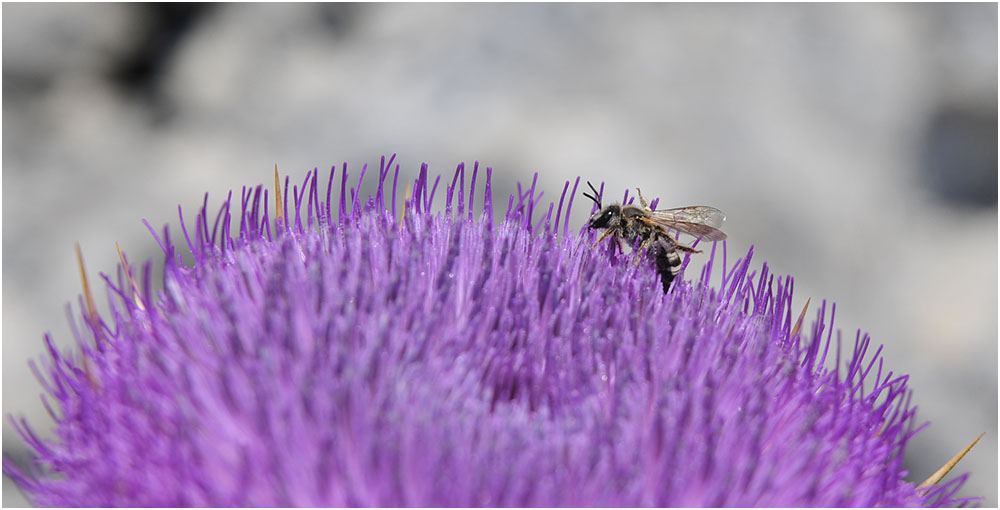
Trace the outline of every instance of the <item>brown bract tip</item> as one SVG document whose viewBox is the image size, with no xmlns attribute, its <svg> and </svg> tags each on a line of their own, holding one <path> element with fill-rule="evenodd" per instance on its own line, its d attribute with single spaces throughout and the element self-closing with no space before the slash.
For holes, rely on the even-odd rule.
<svg viewBox="0 0 1000 510">
<path fill-rule="evenodd" d="M 927 479 L 917 486 L 917 489 L 924 489 L 934 485 L 940 482 L 957 464 L 985 434 L 985 432 L 981 434 Z"/>
<path fill-rule="evenodd" d="M 87 320 L 92 327 L 95 335 L 95 344 L 99 344 L 101 339 L 98 333 L 98 316 L 96 308 L 89 284 L 85 269 L 81 248 L 78 242 L 75 245 L 75 252 L 81 277 L 87 315 Z"/>
<path fill-rule="evenodd" d="M 130 286 L 129 292 L 136 306 L 141 310 L 145 310 L 145 308 L 141 298 L 141 294 L 132 274 L 130 267 L 118 243 L 116 241 L 115 245 L 123 270 L 124 270 Z"/>
<path fill-rule="evenodd" d="M 807 301 L 798 317 L 796 322 L 790 333 L 789 337 L 793 337 L 798 334 L 811 301 L 811 298 L 808 298 Z"/>
<path fill-rule="evenodd" d="M 404 190 L 403 201 L 403 205 L 400 216 L 399 225 L 400 230 L 402 231 L 405 218 L 406 203 L 410 198 L 412 191 L 412 185 L 408 182 Z"/>
<path fill-rule="evenodd" d="M 276 162 L 274 168 L 275 192 L 276 214 L 276 219 L 281 220 L 283 217 L 282 204 L 281 189 L 277 165 Z"/>
</svg>

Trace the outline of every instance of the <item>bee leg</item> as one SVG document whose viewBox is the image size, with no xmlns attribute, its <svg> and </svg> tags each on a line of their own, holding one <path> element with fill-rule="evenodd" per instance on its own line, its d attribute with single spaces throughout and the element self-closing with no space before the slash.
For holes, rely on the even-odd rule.
<svg viewBox="0 0 1000 510">
<path fill-rule="evenodd" d="M 640 189 L 636 188 L 637 193 L 641 204 L 644 209 L 649 210 L 650 210 L 648 202 L 645 199 L 642 194 Z"/>
<path fill-rule="evenodd" d="M 642 257 L 645 253 L 646 249 L 649 245 L 651 243 L 651 239 L 647 239 L 638 246 L 636 250 L 636 257 L 634 263 L 635 267 L 639 265 Z"/>
<path fill-rule="evenodd" d="M 643 253 L 645 252 L 646 246 L 650 241 L 644 241 L 635 248 L 635 261 L 631 263 L 639 268 L 639 261 L 641 261 Z"/>
<path fill-rule="evenodd" d="M 591 249 L 595 248 L 605 239 L 612 233 L 612 229 L 608 229 L 604 231 L 604 232 L 594 244 Z"/>
<path fill-rule="evenodd" d="M 672 236 L 668 234 L 664 234 L 668 241 L 672 249 L 687 253 L 701 253 L 701 251 L 689 246 L 680 243 Z"/>
</svg>

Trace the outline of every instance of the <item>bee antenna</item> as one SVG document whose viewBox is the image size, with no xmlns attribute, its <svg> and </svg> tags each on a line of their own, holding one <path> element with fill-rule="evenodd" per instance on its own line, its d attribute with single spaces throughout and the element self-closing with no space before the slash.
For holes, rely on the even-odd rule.
<svg viewBox="0 0 1000 510">
<path fill-rule="evenodd" d="M 599 199 L 584 192 L 583 195 L 584 196 L 590 199 L 597 204 L 598 209 L 601 209 L 602 207 L 601 201 Z"/>
<path fill-rule="evenodd" d="M 587 183 L 589 187 L 593 192 L 595 196 L 600 197 L 600 193 L 599 192 L 593 185 L 590 181 L 587 181 Z"/>
<path fill-rule="evenodd" d="M 601 199 L 601 195 L 595 188 L 590 181 L 587 181 L 588 186 L 589 186 L 593 193 L 593 195 L 590 195 L 585 192 L 582 194 L 593 201 L 597 204 L 598 208 L 602 207 Z"/>
</svg>

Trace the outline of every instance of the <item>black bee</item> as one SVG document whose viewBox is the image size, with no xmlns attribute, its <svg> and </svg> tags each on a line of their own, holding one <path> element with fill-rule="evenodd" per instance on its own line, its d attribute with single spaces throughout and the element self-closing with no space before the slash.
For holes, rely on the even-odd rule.
<svg viewBox="0 0 1000 510">
<path fill-rule="evenodd" d="M 677 252 L 696 253 L 700 251 L 680 243 L 667 231 L 670 229 L 708 241 L 718 241 L 726 239 L 726 234 L 719 230 L 726 217 L 723 212 L 715 208 L 707 206 L 692 206 L 661 210 L 652 210 L 637 187 L 638 194 L 641 206 L 612 204 L 603 207 L 600 194 L 588 180 L 588 184 L 594 195 L 582 194 L 595 202 L 599 210 L 589 219 L 588 226 L 592 229 L 606 229 L 594 245 L 594 248 L 611 235 L 617 239 L 619 244 L 639 242 L 639 252 L 645 251 L 653 257 L 657 272 L 661 277 L 664 293 L 669 290 L 670 285 L 679 271 L 682 261 Z"/>
</svg>

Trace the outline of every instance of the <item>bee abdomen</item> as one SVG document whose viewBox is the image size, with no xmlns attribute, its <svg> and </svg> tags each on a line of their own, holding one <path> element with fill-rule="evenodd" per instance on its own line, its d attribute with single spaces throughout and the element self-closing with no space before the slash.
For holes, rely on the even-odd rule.
<svg viewBox="0 0 1000 510">
<path fill-rule="evenodd" d="M 681 258 L 675 250 L 662 247 L 656 251 L 655 260 L 657 273 L 660 275 L 664 293 L 668 291 L 671 284 L 677 274 L 679 273 L 682 262 Z"/>
</svg>

